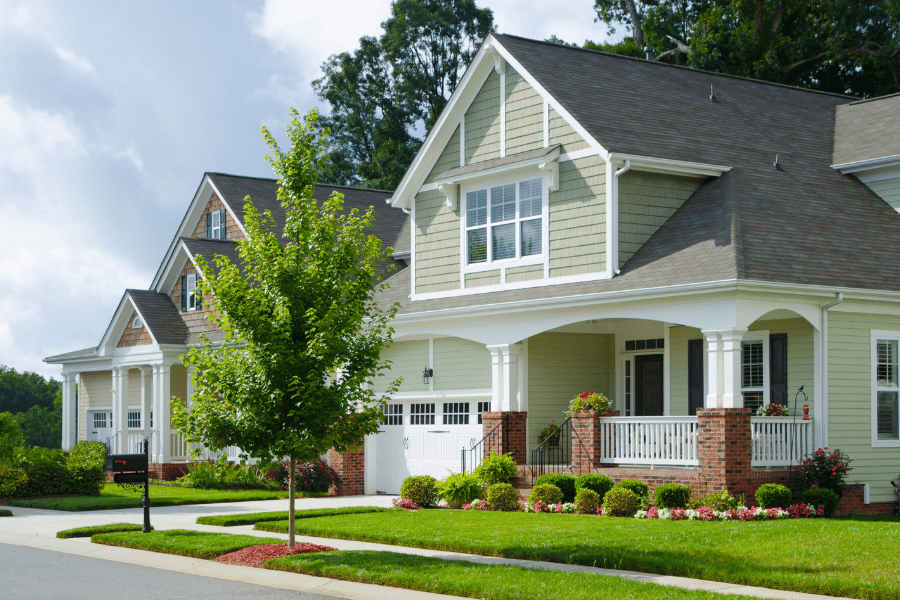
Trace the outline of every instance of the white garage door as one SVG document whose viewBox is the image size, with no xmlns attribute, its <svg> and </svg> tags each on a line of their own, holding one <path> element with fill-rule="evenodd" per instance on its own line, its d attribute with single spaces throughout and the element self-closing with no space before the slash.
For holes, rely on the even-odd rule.
<svg viewBox="0 0 900 600">
<path fill-rule="evenodd" d="M 484 402 L 464 400 L 451 402 L 394 402 L 387 405 L 383 424 L 376 439 L 376 489 L 379 493 L 398 494 L 404 478 L 411 475 L 429 475 L 439 480 L 443 479 L 450 473 L 459 472 L 461 465 L 461 450 L 482 439 L 482 426 L 479 422 L 480 410 L 490 410 Z"/>
</svg>

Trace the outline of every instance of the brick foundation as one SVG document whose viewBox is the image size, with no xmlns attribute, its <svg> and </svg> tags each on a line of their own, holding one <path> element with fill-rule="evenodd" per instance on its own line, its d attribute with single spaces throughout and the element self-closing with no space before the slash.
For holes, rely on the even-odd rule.
<svg viewBox="0 0 900 600">
<path fill-rule="evenodd" d="M 485 439 L 483 455 L 486 459 L 491 451 L 499 454 L 506 453 L 511 453 L 516 464 L 526 464 L 528 460 L 527 446 L 527 412 L 482 412 L 482 419 L 483 430 L 485 437 L 497 427 L 498 437 Z"/>
<path fill-rule="evenodd" d="M 363 447 L 356 451 L 348 451 L 342 454 L 332 448 L 328 452 L 328 464 L 334 469 L 338 476 L 338 483 L 331 488 L 330 493 L 337 496 L 344 496 L 365 495 L 365 457 Z"/>
<path fill-rule="evenodd" d="M 582 474 L 591 472 L 601 466 L 599 459 L 601 455 L 601 451 L 604 446 L 609 447 L 614 445 L 615 440 L 611 438 L 603 439 L 599 421 L 602 416 L 613 417 L 619 416 L 620 412 L 616 410 L 611 410 L 601 414 L 593 409 L 576 412 L 572 417 L 572 425 L 574 432 L 574 438 L 572 442 L 572 473 L 577 476 Z"/>
<path fill-rule="evenodd" d="M 731 494 L 745 494 L 749 500 L 755 491 L 751 484 L 751 472 L 752 446 L 750 416 L 752 411 L 747 408 L 702 408 L 697 410 L 698 424 L 698 453 L 700 481 L 707 493 L 719 492 L 727 488 Z"/>
<path fill-rule="evenodd" d="M 156 479 L 166 481 L 172 481 L 181 477 L 188 472 L 188 465 L 185 463 L 151 463 L 148 467 L 148 471 L 150 479 Z"/>
</svg>

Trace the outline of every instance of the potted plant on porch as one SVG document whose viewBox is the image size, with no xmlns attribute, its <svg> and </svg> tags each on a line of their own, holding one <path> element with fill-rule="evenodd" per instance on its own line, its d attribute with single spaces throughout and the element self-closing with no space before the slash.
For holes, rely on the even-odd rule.
<svg viewBox="0 0 900 600">
<path fill-rule="evenodd" d="M 546 441 L 547 446 L 551 448 L 559 448 L 560 440 L 564 437 L 565 431 L 552 421 L 541 430 L 538 436 L 538 440 L 539 444 L 543 444 Z"/>
<path fill-rule="evenodd" d="M 590 392 L 583 392 L 571 400 L 568 411 L 564 413 L 571 417 L 576 413 L 580 411 L 593 410 L 602 415 L 611 408 L 611 400 L 602 393 Z"/>
</svg>

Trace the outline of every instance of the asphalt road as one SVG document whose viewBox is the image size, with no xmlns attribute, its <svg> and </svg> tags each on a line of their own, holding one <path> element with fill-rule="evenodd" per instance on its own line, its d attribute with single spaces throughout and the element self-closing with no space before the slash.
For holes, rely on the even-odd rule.
<svg viewBox="0 0 900 600">
<path fill-rule="evenodd" d="M 335 596 L 326 596 L 176 572 L 22 546 L 0 544 L 0 600 L 96 600 L 100 599 L 131 600 L 161 599 L 170 600 L 186 599 L 197 600 L 236 598 L 259 600 L 335 600 Z"/>
</svg>

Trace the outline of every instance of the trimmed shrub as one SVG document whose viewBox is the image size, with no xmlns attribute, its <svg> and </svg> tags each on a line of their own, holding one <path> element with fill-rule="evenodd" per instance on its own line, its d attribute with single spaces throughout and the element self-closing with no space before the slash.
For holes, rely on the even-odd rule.
<svg viewBox="0 0 900 600">
<path fill-rule="evenodd" d="M 622 480 L 613 487 L 618 487 L 628 489 L 635 493 L 641 500 L 649 500 L 650 494 L 650 490 L 649 485 L 642 481 L 636 480 Z"/>
<path fill-rule="evenodd" d="M 805 504 L 811 504 L 817 507 L 824 506 L 825 517 L 831 517 L 836 510 L 840 500 L 839 496 L 832 490 L 827 488 L 815 488 L 803 492 L 801 496 L 801 501 Z"/>
<path fill-rule="evenodd" d="M 556 485 L 545 483 L 533 487 L 529 496 L 529 502 L 535 504 L 539 501 L 544 501 L 545 504 L 556 504 L 562 501 L 563 495 L 561 490 Z"/>
<path fill-rule="evenodd" d="M 466 504 L 471 503 L 474 499 L 483 497 L 484 493 L 484 489 L 476 476 L 471 473 L 457 473 L 449 475 L 445 481 L 440 484 L 439 492 L 441 497 L 449 503 L 457 503 Z"/>
<path fill-rule="evenodd" d="M 88 441 L 81 440 L 73 448 L 69 450 L 66 459 L 66 466 L 71 470 L 95 467 L 103 469 L 106 452 L 106 448 L 104 444 L 100 442 Z"/>
<path fill-rule="evenodd" d="M 498 483 L 493 485 L 488 489 L 487 500 L 491 510 L 498 511 L 515 511 L 519 509 L 518 494 L 511 484 L 505 483 Z"/>
<path fill-rule="evenodd" d="M 610 516 L 633 517 L 639 508 L 641 503 L 641 499 L 637 494 L 627 487 L 616 485 L 604 496 L 603 503 L 603 516 Z"/>
<path fill-rule="evenodd" d="M 790 490 L 786 487 L 782 485 L 773 483 L 767 483 L 758 488 L 755 495 L 756 500 L 760 507 L 764 509 L 771 508 L 780 508 L 785 509 L 791 505 L 792 496 Z"/>
<path fill-rule="evenodd" d="M 0 463 L 0 498 L 17 497 L 23 495 L 28 488 L 28 477 L 25 470 L 8 466 Z"/>
<path fill-rule="evenodd" d="M 483 459 L 480 465 L 474 469 L 473 473 L 484 485 L 491 486 L 498 483 L 509 483 L 518 475 L 518 470 L 514 461 L 510 453 L 502 454 L 497 454 L 491 451 L 488 457 Z"/>
<path fill-rule="evenodd" d="M 659 508 L 686 508 L 690 500 L 691 492 L 690 487 L 677 483 L 668 483 L 657 486 L 654 490 L 656 505 Z"/>
<path fill-rule="evenodd" d="M 411 476 L 404 479 L 400 493 L 401 498 L 408 499 L 421 508 L 433 508 L 437 506 L 438 496 L 438 481 L 433 477 L 426 475 L 419 476 Z"/>
<path fill-rule="evenodd" d="M 576 490 L 575 487 L 576 479 L 573 475 L 558 473 L 549 473 L 540 476 L 534 480 L 534 485 L 551 484 L 559 488 L 562 493 L 562 502 L 573 502 L 575 497 Z"/>
<path fill-rule="evenodd" d="M 708 494 L 689 501 L 688 508 L 696 510 L 703 507 L 709 508 L 715 511 L 724 511 L 737 508 L 746 505 L 743 494 L 736 497 L 732 496 L 726 489 L 720 492 Z"/>
<path fill-rule="evenodd" d="M 576 493 L 575 500 L 575 511 L 579 514 L 595 514 L 600 504 L 600 496 L 594 490 L 585 487 L 581 489 Z"/>
<path fill-rule="evenodd" d="M 70 468 L 67 489 L 62 493 L 68 493 L 82 495 L 95 495 L 99 494 L 106 482 L 106 475 L 101 467 L 93 466 L 80 467 Z"/>
<path fill-rule="evenodd" d="M 576 493 L 582 489 L 590 489 L 597 493 L 601 500 L 605 495 L 614 485 L 613 480 L 607 475 L 599 473 L 586 473 L 577 478 L 575 484 Z"/>
<path fill-rule="evenodd" d="M 43 496 L 64 494 L 68 493 L 70 475 L 65 466 L 65 454 L 60 450 L 52 450 L 36 447 L 25 451 L 21 451 L 17 454 L 14 466 L 24 470 L 28 478 L 28 486 L 21 495 L 28 496 Z"/>
</svg>

